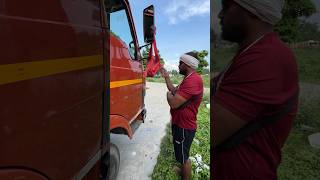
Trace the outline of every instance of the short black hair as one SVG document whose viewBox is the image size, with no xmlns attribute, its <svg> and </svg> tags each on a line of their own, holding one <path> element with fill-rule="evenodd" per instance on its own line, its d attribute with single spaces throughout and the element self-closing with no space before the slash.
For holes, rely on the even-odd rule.
<svg viewBox="0 0 320 180">
<path fill-rule="evenodd" d="M 194 51 L 189 51 L 191 52 L 184 53 L 191 56 L 197 59 L 198 59 L 198 52 Z"/>
</svg>

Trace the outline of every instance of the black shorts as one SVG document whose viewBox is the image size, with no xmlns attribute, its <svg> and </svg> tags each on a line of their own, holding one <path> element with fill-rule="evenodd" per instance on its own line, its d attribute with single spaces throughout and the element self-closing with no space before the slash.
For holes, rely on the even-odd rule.
<svg viewBox="0 0 320 180">
<path fill-rule="evenodd" d="M 189 153 L 192 142 L 195 135 L 196 130 L 192 130 L 186 129 L 181 128 L 176 125 L 172 124 L 172 131 L 174 150 L 176 160 L 182 164 L 184 164 L 189 158 Z"/>
</svg>

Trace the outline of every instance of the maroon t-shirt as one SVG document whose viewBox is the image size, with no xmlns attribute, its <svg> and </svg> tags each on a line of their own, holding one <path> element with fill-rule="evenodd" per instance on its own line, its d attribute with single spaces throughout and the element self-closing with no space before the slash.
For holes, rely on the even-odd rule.
<svg viewBox="0 0 320 180">
<path fill-rule="evenodd" d="M 202 99 L 203 93 L 203 82 L 200 75 L 199 75 L 195 72 L 194 71 L 191 75 L 186 77 L 176 89 L 176 93 L 188 100 L 191 101 L 179 108 L 170 110 L 172 118 L 172 123 L 175 124 L 181 128 L 187 129 L 191 129 L 193 130 L 197 128 L 197 122 L 196 124 L 198 108 L 199 108 Z"/>
<path fill-rule="evenodd" d="M 298 89 L 298 76 L 296 60 L 291 50 L 281 41 L 276 33 L 269 33 L 260 40 L 245 52 L 241 54 L 236 55 L 229 69 L 225 74 L 219 88 L 213 96 L 213 101 L 215 101 L 245 121 L 256 121 L 256 117 L 265 115 L 279 110 L 287 100 L 294 96 Z M 213 162 L 216 169 L 214 170 L 216 179 L 223 180 L 245 179 L 247 180 L 251 179 L 268 180 L 277 179 L 277 169 L 281 160 L 281 150 L 290 131 L 297 111 L 297 102 L 292 111 L 276 122 L 263 128 L 249 137 L 242 143 L 231 150 L 220 152 L 214 155 L 215 158 Z M 215 79 L 216 83 L 219 76 Z"/>
</svg>

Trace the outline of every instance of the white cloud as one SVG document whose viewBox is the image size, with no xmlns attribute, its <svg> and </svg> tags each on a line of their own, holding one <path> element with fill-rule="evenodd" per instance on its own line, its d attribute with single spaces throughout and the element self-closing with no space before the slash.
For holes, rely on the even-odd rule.
<svg viewBox="0 0 320 180">
<path fill-rule="evenodd" d="M 175 64 L 173 64 L 168 61 L 165 61 L 164 59 L 164 67 L 167 71 L 171 71 L 174 70 L 178 71 L 178 66 Z"/>
<path fill-rule="evenodd" d="M 173 0 L 167 7 L 165 11 L 169 18 L 169 24 L 176 24 L 180 21 L 185 21 L 192 17 L 197 16 L 209 15 L 210 13 L 210 0 Z"/>
</svg>

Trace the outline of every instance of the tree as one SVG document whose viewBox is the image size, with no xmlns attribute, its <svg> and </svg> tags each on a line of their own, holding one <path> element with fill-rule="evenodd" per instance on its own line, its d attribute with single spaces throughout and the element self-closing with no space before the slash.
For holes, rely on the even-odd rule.
<svg viewBox="0 0 320 180">
<path fill-rule="evenodd" d="M 208 68 L 204 68 L 203 70 L 203 74 L 210 74 L 210 69 Z"/>
<path fill-rule="evenodd" d="M 299 27 L 297 40 L 300 41 L 315 40 L 320 41 L 320 32 L 318 28 L 319 28 L 317 24 L 315 23 L 308 22 L 304 21 L 301 21 Z"/>
<path fill-rule="evenodd" d="M 146 67 L 148 56 L 149 58 L 149 52 L 150 48 L 147 48 L 143 50 L 142 53 L 142 62 L 144 69 Z M 158 49 L 159 59 L 160 57 L 160 63 L 163 64 L 164 64 L 164 59 L 161 57 L 160 52 Z"/>
<path fill-rule="evenodd" d="M 179 74 L 180 73 L 176 70 L 172 70 L 171 73 L 171 74 L 175 76 Z"/>
<path fill-rule="evenodd" d="M 310 0 L 285 0 L 285 4 L 282 12 L 283 14 L 282 20 L 276 25 L 275 30 L 276 31 L 278 32 L 284 42 L 294 42 L 298 40 L 297 37 L 298 37 L 299 29 L 299 18 L 302 17 L 308 17 L 315 13 L 316 12 L 316 8 L 312 1 Z"/>
<path fill-rule="evenodd" d="M 198 57 L 199 63 L 197 71 L 198 73 L 203 74 L 204 70 L 203 69 L 208 66 L 208 63 L 206 59 L 205 58 L 207 55 L 208 57 L 208 52 L 207 50 L 203 50 L 199 52 L 194 50 L 194 52 L 197 52 L 198 53 Z"/>
</svg>

